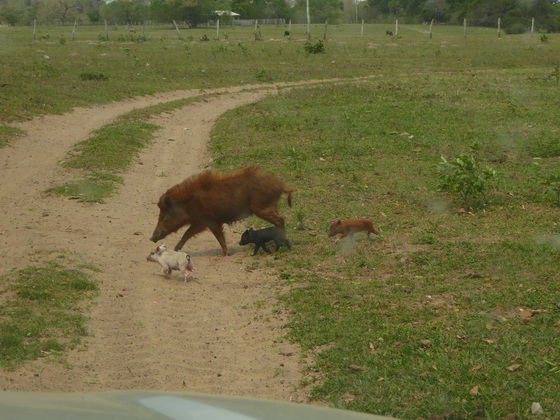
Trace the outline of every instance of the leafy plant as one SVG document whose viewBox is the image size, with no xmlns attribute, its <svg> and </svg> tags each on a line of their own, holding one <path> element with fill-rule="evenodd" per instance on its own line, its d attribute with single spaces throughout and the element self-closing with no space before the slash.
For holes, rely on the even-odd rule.
<svg viewBox="0 0 560 420">
<path fill-rule="evenodd" d="M 487 193 L 494 187 L 497 176 L 497 172 L 493 169 L 487 166 L 482 166 L 477 157 L 478 145 L 473 145 L 471 148 L 471 154 L 462 154 L 458 156 L 453 160 L 448 161 L 443 155 L 437 169 L 439 178 L 438 191 L 447 192 L 460 197 L 462 204 L 467 205 L 473 205 L 474 200 L 481 198 L 485 198 Z"/>
<path fill-rule="evenodd" d="M 325 48 L 324 44 L 322 40 L 319 40 L 315 43 L 311 43 L 313 42 L 307 41 L 304 45 L 304 50 L 309 54 L 314 54 L 325 53 Z"/>
<path fill-rule="evenodd" d="M 255 75 L 256 79 L 265 82 L 270 82 L 273 80 L 272 76 L 268 70 L 264 68 L 258 70 Z"/>
</svg>

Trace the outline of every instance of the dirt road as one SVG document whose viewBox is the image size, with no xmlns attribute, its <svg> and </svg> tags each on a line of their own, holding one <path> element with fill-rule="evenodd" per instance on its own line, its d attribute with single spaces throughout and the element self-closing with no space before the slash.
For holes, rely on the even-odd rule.
<svg viewBox="0 0 560 420">
<path fill-rule="evenodd" d="M 207 147 L 212 124 L 226 110 L 256 101 L 277 91 L 274 86 L 251 92 L 242 92 L 241 88 L 218 91 L 229 92 L 154 118 L 152 122 L 162 127 L 152 145 L 137 158 L 118 193 L 104 204 L 84 204 L 59 197 L 46 197 L 41 193 L 51 186 L 60 185 L 65 175 L 58 165 L 73 144 L 89 137 L 93 131 L 132 109 L 199 95 L 199 91 L 183 91 L 132 99 L 99 107 L 75 110 L 70 114 L 42 117 L 17 125 L 28 133 L 0 151 L 2 217 L 0 221 L 0 272 L 25 267 L 34 251 L 61 250 L 69 254 L 76 253 L 100 269 L 101 291 L 92 309 L 89 327 L 91 334 L 80 347 L 66 355 L 67 364 L 53 363 L 49 358 L 30 363 L 15 372 L 1 372 L 0 389 L 34 391 L 88 391 L 133 389 L 196 392 L 258 397 L 288 401 L 307 401 L 305 391 L 300 388 L 300 357 L 297 347 L 281 340 L 286 314 L 273 312 L 278 280 L 262 272 L 245 270 L 251 258 L 249 250 L 236 245 L 242 225 L 225 232 L 232 256 L 224 258 L 214 237 L 207 232 L 190 241 L 185 248 L 191 255 L 198 272 L 199 279 L 185 284 L 177 271 L 169 281 L 163 278 L 159 265 L 146 261 L 146 256 L 155 246 L 149 240 L 157 219 L 157 198 L 169 187 L 208 166 L 210 162 Z M 182 230 L 163 241 L 172 247 L 178 240 Z"/>
</svg>

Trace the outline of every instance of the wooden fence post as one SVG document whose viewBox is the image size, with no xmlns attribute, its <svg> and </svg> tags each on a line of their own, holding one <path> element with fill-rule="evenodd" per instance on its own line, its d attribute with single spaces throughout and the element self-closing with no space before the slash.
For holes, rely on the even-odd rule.
<svg viewBox="0 0 560 420">
<path fill-rule="evenodd" d="M 306 0 L 306 9 L 307 27 L 307 38 L 308 42 L 311 38 L 310 27 L 310 13 L 309 0 Z"/>
<path fill-rule="evenodd" d="M 108 26 L 106 18 L 104 22 L 105 28 L 105 33 L 106 41 L 110 40 L 109 39 L 108 30 Z"/>
<path fill-rule="evenodd" d="M 177 33 L 179 39 L 182 39 L 180 31 L 178 26 L 175 20 L 173 20 L 173 23 Z"/>
<path fill-rule="evenodd" d="M 73 42 L 75 39 L 75 34 L 77 23 L 76 19 L 74 22 L 74 24 L 72 32 L 72 36 L 71 38 Z"/>
<path fill-rule="evenodd" d="M 328 22 L 328 18 L 326 21 L 325 19 L 325 24 L 324 31 L 323 40 L 326 40 L 327 32 Z"/>
<path fill-rule="evenodd" d="M 395 39 L 398 39 L 398 32 L 399 28 L 398 19 L 396 19 L 395 28 Z"/>
<path fill-rule="evenodd" d="M 36 19 L 34 19 L 33 30 L 33 40 L 36 40 Z"/>
<path fill-rule="evenodd" d="M 498 38 L 501 38 L 501 31 L 500 33 L 501 27 L 501 18 L 498 18 L 498 26 L 497 30 Z"/>
<path fill-rule="evenodd" d="M 531 34 L 535 33 L 534 32 L 534 27 L 535 19 L 533 16 L 531 23 Z"/>
<path fill-rule="evenodd" d="M 465 18 L 463 22 L 464 37 L 466 40 L 467 34 L 467 19 Z"/>
<path fill-rule="evenodd" d="M 434 20 L 433 18 L 430 23 L 429 32 L 429 38 L 432 39 L 432 31 Z"/>
<path fill-rule="evenodd" d="M 364 27 L 364 19 L 362 19 L 361 28 L 361 32 L 360 36 L 363 37 Z"/>
<path fill-rule="evenodd" d="M 216 40 L 219 40 L 219 33 L 220 25 L 220 21 L 221 20 L 217 19 L 216 24 L 217 25 L 216 32 Z"/>
</svg>

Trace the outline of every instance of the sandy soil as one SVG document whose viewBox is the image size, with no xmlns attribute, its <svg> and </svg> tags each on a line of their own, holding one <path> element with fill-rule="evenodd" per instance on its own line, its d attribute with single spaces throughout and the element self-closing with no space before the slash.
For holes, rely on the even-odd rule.
<svg viewBox="0 0 560 420">
<path fill-rule="evenodd" d="M 45 197 L 42 193 L 48 188 L 62 183 L 66 175 L 58 165 L 73 144 L 89 137 L 91 132 L 132 109 L 198 95 L 200 91 L 182 91 L 132 99 L 95 108 L 79 109 L 64 115 L 49 115 L 16 125 L 29 133 L 0 151 L 2 217 L 0 221 L 0 273 L 26 266 L 35 252 L 45 250 L 61 250 L 68 254 L 75 253 L 100 268 L 101 291 L 93 306 L 89 326 L 91 334 L 78 349 L 64 356 L 67 363 L 53 362 L 52 358 L 45 358 L 28 364 L 15 372 L 0 372 L 0 390 L 13 390 L 63 392 L 137 389 L 222 394 L 301 402 L 308 402 L 306 391 L 299 386 L 301 362 L 299 348 L 281 339 L 288 315 L 281 311 L 273 314 L 278 287 L 276 278 L 264 272 L 247 270 L 247 263 L 251 260 L 250 249 L 236 245 L 243 225 L 225 229 L 231 256 L 223 257 L 218 243 L 210 233 L 204 233 L 188 242 L 184 249 L 189 252 L 198 271 L 198 280 L 185 283 L 178 271 L 168 280 L 162 276 L 160 265 L 146 261 L 146 257 L 156 246 L 149 241 L 159 212 L 155 203 L 163 191 L 211 164 L 206 145 L 213 122 L 225 111 L 276 93 L 276 86 L 262 86 L 255 91 L 245 92 L 240 88 L 218 90 L 223 95 L 205 100 L 153 119 L 161 128 L 154 143 L 137 158 L 118 193 L 104 204 L 83 204 L 60 197 Z M 163 240 L 172 248 L 184 230 Z"/>
</svg>

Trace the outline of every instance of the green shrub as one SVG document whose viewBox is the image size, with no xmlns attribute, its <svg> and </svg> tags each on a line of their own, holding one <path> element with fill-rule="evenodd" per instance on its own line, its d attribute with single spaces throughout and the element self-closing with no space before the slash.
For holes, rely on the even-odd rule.
<svg viewBox="0 0 560 420">
<path fill-rule="evenodd" d="M 482 166 L 476 154 L 478 150 L 478 144 L 471 146 L 471 154 L 462 154 L 458 156 L 453 160 L 449 161 L 442 156 L 437 168 L 439 177 L 438 190 L 444 192 L 459 196 L 463 205 L 473 205 L 474 201 L 486 197 L 486 193 L 493 188 L 497 175 L 496 171 L 487 166 Z"/>
<path fill-rule="evenodd" d="M 323 53 L 325 52 L 325 48 L 324 44 L 322 40 L 319 40 L 315 43 L 311 43 L 313 42 L 307 41 L 304 45 L 304 50 L 309 54 L 314 54 Z"/>
<path fill-rule="evenodd" d="M 521 34 L 525 33 L 527 29 L 525 25 L 521 23 L 515 22 L 517 23 L 513 23 L 509 26 L 504 29 L 507 34 Z"/>
</svg>

